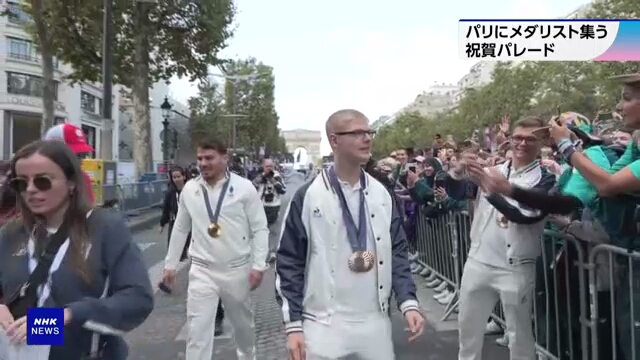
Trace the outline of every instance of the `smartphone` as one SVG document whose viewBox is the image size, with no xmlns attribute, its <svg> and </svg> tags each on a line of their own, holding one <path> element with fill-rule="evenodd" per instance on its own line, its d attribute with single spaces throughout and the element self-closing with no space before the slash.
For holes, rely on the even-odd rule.
<svg viewBox="0 0 640 360">
<path fill-rule="evenodd" d="M 445 183 L 443 178 L 437 177 L 434 180 L 434 185 L 435 189 L 444 187 L 444 185 Z"/>
<path fill-rule="evenodd" d="M 414 173 L 416 172 L 417 164 L 415 163 L 409 163 L 408 165 L 407 163 L 407 167 L 408 171 L 414 172 Z"/>
</svg>

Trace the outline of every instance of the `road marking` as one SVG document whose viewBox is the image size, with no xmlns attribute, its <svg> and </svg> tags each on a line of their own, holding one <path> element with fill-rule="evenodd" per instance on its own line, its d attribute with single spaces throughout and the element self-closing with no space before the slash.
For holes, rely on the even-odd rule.
<svg viewBox="0 0 640 360">
<path fill-rule="evenodd" d="M 149 242 L 145 243 L 137 243 L 137 245 L 142 252 L 143 252 L 153 246 L 157 244 L 157 242 Z"/>
<path fill-rule="evenodd" d="M 164 268 L 164 259 L 162 259 L 156 263 L 148 269 L 148 274 L 152 284 L 154 287 L 154 296 L 159 290 L 157 286 L 159 281 L 161 281 Z M 181 261 L 176 268 L 176 273 L 180 272 L 183 269 L 189 264 L 189 261 Z"/>
</svg>

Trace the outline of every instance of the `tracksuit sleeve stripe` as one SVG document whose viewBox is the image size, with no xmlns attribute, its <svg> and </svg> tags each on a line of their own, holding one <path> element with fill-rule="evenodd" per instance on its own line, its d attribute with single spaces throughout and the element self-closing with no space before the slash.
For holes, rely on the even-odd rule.
<svg viewBox="0 0 640 360">
<path fill-rule="evenodd" d="M 403 220 L 395 201 L 391 198 L 392 207 L 390 233 L 392 248 L 392 289 L 396 296 L 397 303 L 400 309 L 404 312 L 410 308 L 418 306 L 417 300 L 415 283 L 413 281 L 410 269 L 410 262 L 408 258 L 408 242 L 403 225 Z"/>
<path fill-rule="evenodd" d="M 304 198 L 310 183 L 298 189 L 289 204 L 284 216 L 279 245 L 276 254 L 276 299 L 282 308 L 284 322 L 287 327 L 296 328 L 300 327 L 302 318 L 308 243 L 308 236 L 303 220 Z"/>
</svg>

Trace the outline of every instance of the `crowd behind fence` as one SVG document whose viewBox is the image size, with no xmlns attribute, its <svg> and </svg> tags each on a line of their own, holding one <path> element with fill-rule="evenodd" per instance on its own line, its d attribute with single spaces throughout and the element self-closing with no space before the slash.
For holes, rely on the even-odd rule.
<svg viewBox="0 0 640 360">
<path fill-rule="evenodd" d="M 532 323 L 538 352 L 541 359 L 624 360 L 640 359 L 640 270 L 640 253 L 611 245 L 593 243 L 562 232 L 546 230 L 541 238 L 542 254 L 537 260 Z M 446 308 L 443 320 L 447 320 L 457 310 L 460 284 L 471 241 L 469 235 L 471 220 L 470 214 L 464 211 L 445 214 L 435 218 L 428 218 L 420 212 L 417 222 L 417 242 L 420 255 L 418 261 L 454 289 L 454 296 Z M 505 323 L 499 303 L 491 317 L 504 328 Z"/>
<path fill-rule="evenodd" d="M 156 181 L 129 183 L 109 185 L 94 185 L 93 189 L 96 199 L 96 203 L 100 205 L 110 202 L 115 202 L 115 207 L 126 215 L 133 216 L 141 212 L 152 208 L 162 206 L 167 188 L 168 180 L 158 180 Z"/>
</svg>

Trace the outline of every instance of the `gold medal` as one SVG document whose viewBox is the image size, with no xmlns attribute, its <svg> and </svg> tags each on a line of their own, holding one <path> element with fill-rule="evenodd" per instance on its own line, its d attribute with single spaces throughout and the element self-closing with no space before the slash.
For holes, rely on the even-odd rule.
<svg viewBox="0 0 640 360">
<path fill-rule="evenodd" d="M 498 214 L 498 216 L 496 218 L 497 223 L 499 227 L 504 228 L 508 228 L 509 224 L 509 222 L 505 216 L 501 214 Z"/>
<path fill-rule="evenodd" d="M 371 270 L 374 266 L 375 258 L 374 254 L 370 251 L 355 251 L 349 258 L 348 265 L 351 271 L 361 273 L 367 272 Z"/>
<path fill-rule="evenodd" d="M 208 227 L 208 233 L 211 237 L 216 238 L 220 237 L 221 233 L 221 227 L 216 223 L 211 223 Z"/>
</svg>

